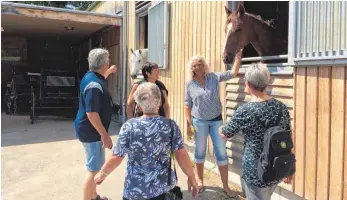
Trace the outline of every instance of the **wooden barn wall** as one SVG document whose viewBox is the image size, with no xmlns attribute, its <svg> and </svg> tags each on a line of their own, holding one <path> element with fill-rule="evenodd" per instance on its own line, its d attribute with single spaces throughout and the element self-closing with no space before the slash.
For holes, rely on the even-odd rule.
<svg viewBox="0 0 347 200">
<path fill-rule="evenodd" d="M 169 25 L 170 29 L 169 42 L 169 67 L 165 70 L 161 70 L 161 79 L 167 87 L 169 91 L 169 98 L 171 109 L 171 117 L 178 123 L 186 140 L 186 131 L 187 127 L 185 118 L 184 105 L 184 89 L 188 74 L 186 68 L 186 64 L 191 56 L 198 54 L 204 57 L 209 65 L 211 71 L 224 71 L 225 67 L 221 58 L 225 35 L 224 28 L 224 23 L 226 19 L 225 8 L 226 2 L 171 2 L 170 11 L 170 21 Z M 245 89 L 243 76 L 242 75 L 229 81 L 222 83 L 220 87 L 220 97 L 222 102 L 224 121 L 226 122 L 239 105 L 249 101 L 250 97 Z M 294 105 L 293 99 L 294 91 L 293 87 L 294 80 L 292 75 L 278 75 L 273 77 L 272 84 L 267 91 L 272 95 L 288 105 L 292 118 Z M 233 170 L 241 169 L 243 149 L 243 136 L 239 135 L 234 137 L 231 141 L 227 143 L 229 159 L 230 163 L 236 167 Z M 134 2 L 129 2 L 129 14 L 128 33 L 128 49 L 134 47 L 134 29 L 135 23 Z M 213 155 L 213 149 L 211 140 L 209 136 L 208 145 L 208 154 Z M 235 171 L 236 173 L 241 174 L 241 171 Z"/>
<path fill-rule="evenodd" d="M 118 69 L 116 73 L 111 74 L 107 79 L 108 85 L 109 90 L 112 95 L 112 98 L 114 102 L 121 103 L 121 74 L 122 76 L 121 68 L 121 64 L 120 60 L 121 56 L 121 49 L 120 44 L 121 38 L 120 29 L 119 27 L 115 27 L 100 34 L 101 39 L 102 37 L 103 44 L 103 48 L 105 48 L 109 51 L 110 65 L 116 65 Z"/>
<path fill-rule="evenodd" d="M 169 45 L 169 65 L 167 69 L 160 71 L 160 80 L 165 84 L 169 91 L 169 100 L 171 109 L 171 117 L 177 122 L 181 129 L 182 133 L 186 136 L 185 131 L 187 127 L 185 122 L 184 103 L 184 89 L 187 79 L 186 64 L 191 56 L 198 54 L 204 57 L 209 65 L 212 71 L 224 71 L 224 65 L 221 59 L 221 51 L 224 40 L 224 22 L 226 17 L 224 8 L 225 2 L 170 2 Z M 130 48 L 135 49 L 135 2 L 128 2 L 128 21 L 127 25 L 128 31 L 128 41 L 127 45 L 128 53 L 128 69 L 130 69 Z M 225 82 L 221 87 L 220 91 L 223 101 L 225 94 Z M 128 93 L 129 95 L 131 85 L 130 76 L 128 75 Z M 212 144 L 209 140 L 209 153 L 213 154 Z M 156 2 L 152 1 L 153 6 Z"/>
<path fill-rule="evenodd" d="M 108 14 L 116 14 L 120 11 L 122 11 L 123 6 L 124 2 L 122 1 L 104 1 L 102 2 L 101 2 L 92 9 L 93 12 Z"/>
<path fill-rule="evenodd" d="M 225 2 L 171 2 L 170 23 L 169 48 L 169 69 L 161 71 L 161 79 L 169 89 L 169 98 L 171 109 L 171 116 L 179 125 L 186 139 L 186 131 L 187 127 L 185 118 L 184 103 L 185 84 L 188 74 L 186 69 L 186 65 L 190 57 L 197 54 L 203 56 L 210 67 L 210 71 L 224 71 L 224 65 L 221 58 L 222 52 L 221 52 L 224 42 L 224 23 L 226 19 L 226 16 L 224 8 Z M 225 83 L 223 83 L 220 88 L 220 92 L 223 105 L 224 105 L 225 87 Z M 213 153 L 211 138 L 209 138 L 208 145 L 208 153 L 212 155 Z"/>
<path fill-rule="evenodd" d="M 347 66 L 322 66 L 320 67 L 304 67 L 296 68 L 295 77 L 295 123 L 294 132 L 295 152 L 297 159 L 297 169 L 294 182 L 294 192 L 299 195 L 307 199 L 328 200 L 338 200 L 347 199 L 347 137 L 344 136 L 347 134 Z"/>
<path fill-rule="evenodd" d="M 98 42 L 102 37 L 102 46 L 108 50 L 110 55 L 110 65 L 116 65 L 117 69 L 118 69 L 116 73 L 110 75 L 107 79 L 109 89 L 112 96 L 113 102 L 117 103 L 117 104 L 121 105 L 122 81 L 122 27 L 114 27 L 103 32 L 98 35 Z M 123 9 L 124 2 L 116 1 L 104 1 L 99 3 L 90 11 L 92 12 L 115 15 L 116 14 Z M 128 3 L 131 4 L 131 2 Z"/>
</svg>

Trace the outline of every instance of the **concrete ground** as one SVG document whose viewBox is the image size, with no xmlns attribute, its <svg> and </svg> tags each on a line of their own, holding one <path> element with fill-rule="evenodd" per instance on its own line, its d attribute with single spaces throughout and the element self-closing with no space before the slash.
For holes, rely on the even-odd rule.
<svg viewBox="0 0 347 200">
<path fill-rule="evenodd" d="M 35 124 L 29 124 L 29 116 L 22 116 L 6 115 L 2 112 L 1 117 L 1 177 L 2 199 L 7 200 L 23 200 L 40 199 L 55 200 L 62 199 L 67 200 L 78 199 L 82 199 L 82 191 L 81 187 L 84 179 L 85 169 L 84 151 L 82 146 L 75 136 L 73 126 L 73 119 L 69 119 L 60 117 L 41 116 Z M 98 186 L 98 193 L 114 200 L 121 200 L 126 166 L 126 162 L 123 162 L 104 182 L 101 186 Z M 243 199 L 240 195 L 240 188 L 230 185 L 235 191 L 236 198 L 228 198 L 222 191 L 221 184 L 218 175 L 206 170 L 205 181 L 208 189 L 204 193 L 200 194 L 198 199 L 206 200 L 233 199 Z M 179 185 L 184 192 L 184 199 L 191 199 L 190 193 L 188 195 L 185 175 L 178 166 Z M 109 131 L 112 135 L 113 142 L 115 141 L 119 128 L 116 123 L 112 123 Z M 111 152 L 107 151 L 107 157 Z"/>
</svg>

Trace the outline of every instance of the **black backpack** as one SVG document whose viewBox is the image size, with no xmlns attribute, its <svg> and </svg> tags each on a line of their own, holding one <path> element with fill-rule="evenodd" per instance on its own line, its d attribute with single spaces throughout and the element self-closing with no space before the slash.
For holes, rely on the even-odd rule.
<svg viewBox="0 0 347 200">
<path fill-rule="evenodd" d="M 284 129 L 280 124 L 282 116 L 282 110 L 279 111 L 279 115 L 276 121 L 276 125 L 271 127 L 267 127 L 268 123 L 264 124 L 259 121 L 254 114 L 249 108 L 246 108 L 247 112 L 254 118 L 256 122 L 266 129 L 264 136 L 263 145 L 263 150 L 259 159 L 257 169 L 258 177 L 262 182 L 267 183 L 274 181 L 279 181 L 289 176 L 294 174 L 296 169 L 295 165 L 296 161 L 295 156 L 291 151 L 293 147 L 293 143 L 290 132 Z"/>
</svg>

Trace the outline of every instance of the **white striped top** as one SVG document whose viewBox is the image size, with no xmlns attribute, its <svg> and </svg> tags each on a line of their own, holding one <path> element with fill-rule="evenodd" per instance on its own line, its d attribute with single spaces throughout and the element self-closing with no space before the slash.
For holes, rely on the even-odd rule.
<svg viewBox="0 0 347 200">
<path fill-rule="evenodd" d="M 211 120 L 221 115 L 222 111 L 222 105 L 220 100 L 219 91 L 219 82 L 228 80 L 232 78 L 232 71 L 227 71 L 225 72 L 213 72 L 205 74 L 205 88 L 202 88 L 200 84 L 195 80 L 190 81 L 186 83 L 185 90 L 185 105 L 191 109 L 191 113 L 192 117 L 203 120 Z"/>
</svg>

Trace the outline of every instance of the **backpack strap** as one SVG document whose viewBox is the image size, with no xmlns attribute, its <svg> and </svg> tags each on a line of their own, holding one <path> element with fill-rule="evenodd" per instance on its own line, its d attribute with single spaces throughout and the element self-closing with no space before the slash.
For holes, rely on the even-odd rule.
<svg viewBox="0 0 347 200">
<path fill-rule="evenodd" d="M 280 109 L 276 120 L 276 125 L 278 125 L 279 127 L 283 114 L 283 113 L 282 109 Z"/>
<path fill-rule="evenodd" d="M 168 186 L 170 186 L 171 182 L 171 171 L 172 159 L 174 162 L 173 162 L 174 164 L 174 171 L 176 179 L 176 182 L 178 182 L 177 171 L 176 173 L 175 161 L 173 149 L 173 143 L 174 131 L 174 127 L 173 122 L 170 118 L 169 120 L 170 124 L 170 130 L 171 128 L 170 133 L 171 137 L 170 138 L 170 161 L 168 169 Z"/>
</svg>

